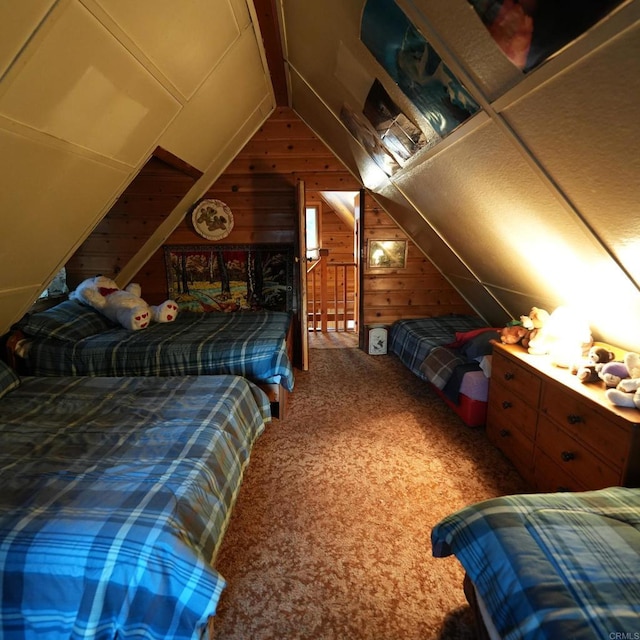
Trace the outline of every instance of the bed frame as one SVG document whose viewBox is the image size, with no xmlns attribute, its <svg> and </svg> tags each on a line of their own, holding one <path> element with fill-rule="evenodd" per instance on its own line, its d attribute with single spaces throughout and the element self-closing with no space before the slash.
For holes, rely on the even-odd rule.
<svg viewBox="0 0 640 640">
<path fill-rule="evenodd" d="M 473 399 L 461 393 L 459 395 L 459 404 L 457 405 L 450 400 L 443 392 L 430 382 L 428 382 L 429 385 L 438 396 L 462 419 L 466 426 L 473 428 L 478 427 L 482 427 L 486 424 L 486 419 L 488 403 L 483 401 Z"/>
<path fill-rule="evenodd" d="M 285 419 L 287 412 L 289 391 L 279 384 L 273 383 L 262 383 L 256 382 L 255 384 L 264 391 L 269 399 L 271 406 L 272 418 Z M 5 343 L 5 349 L 6 361 L 13 370 L 23 375 L 28 375 L 28 367 L 25 361 L 19 354 L 18 349 L 21 341 L 25 339 L 24 335 L 19 329 L 15 329 L 9 334 Z M 286 340 L 287 344 L 287 352 L 291 361 L 293 361 L 293 322 L 288 331 Z"/>
</svg>

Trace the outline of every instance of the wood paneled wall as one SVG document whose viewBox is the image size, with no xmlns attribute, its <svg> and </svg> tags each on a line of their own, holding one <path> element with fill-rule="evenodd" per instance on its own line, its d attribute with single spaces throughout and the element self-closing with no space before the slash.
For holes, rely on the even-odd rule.
<svg viewBox="0 0 640 640">
<path fill-rule="evenodd" d="M 365 246 L 365 256 L 362 262 L 363 271 L 363 292 L 364 310 L 363 325 L 376 324 L 389 324 L 400 318 L 424 317 L 445 315 L 451 313 L 474 313 L 471 308 L 435 267 L 378 204 L 371 198 L 365 198 L 363 234 Z M 390 269 L 368 268 L 367 246 L 370 239 L 377 240 L 408 240 L 407 262 L 405 269 Z"/>
<path fill-rule="evenodd" d="M 203 197 L 219 199 L 232 209 L 235 224 L 231 234 L 220 243 L 297 243 L 296 185 L 298 180 L 304 180 L 309 203 L 320 203 L 319 191 L 358 191 L 362 186 L 288 106 L 276 110 Z M 96 274 L 115 275 L 175 206 L 198 178 L 176 162 L 168 163 L 167 158 L 153 157 L 68 264 L 71 289 L 83 279 Z M 471 311 L 466 304 L 423 254 L 409 241 L 407 268 L 402 270 L 365 270 L 363 296 L 364 314 L 360 324 L 389 323 L 398 318 Z M 339 262 L 353 260 L 352 232 L 325 203 L 322 207 L 323 238 L 331 251 L 330 259 Z M 150 304 L 157 304 L 167 297 L 164 252 L 160 247 L 133 279 L 141 284 L 143 296 Z M 363 230 L 365 244 L 369 238 L 402 239 L 407 237 L 368 193 L 365 198 Z M 168 245 L 215 244 L 197 235 L 188 214 L 166 241 Z"/>
<path fill-rule="evenodd" d="M 71 291 L 86 278 L 100 274 L 113 278 L 149 238 L 157 227 L 175 207 L 198 179 L 200 173 L 159 148 L 105 216 L 66 264 L 67 281 Z M 137 280 L 143 288 L 143 297 L 150 303 L 154 304 L 166 299 L 166 279 L 155 277 L 157 267 L 163 268 L 163 259 L 159 265 L 155 255 Z"/>
</svg>

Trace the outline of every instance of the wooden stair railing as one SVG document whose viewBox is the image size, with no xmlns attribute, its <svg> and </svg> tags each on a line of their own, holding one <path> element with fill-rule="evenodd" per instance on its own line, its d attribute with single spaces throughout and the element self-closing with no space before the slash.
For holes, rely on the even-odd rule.
<svg viewBox="0 0 640 640">
<path fill-rule="evenodd" d="M 319 260 L 313 262 L 307 270 L 308 313 L 310 330 L 315 332 L 319 330 L 324 333 L 329 330 L 329 320 L 333 319 L 333 331 L 350 331 L 350 323 L 355 317 L 355 303 L 353 289 L 355 282 L 355 262 L 329 262 L 328 257 L 329 251 L 321 248 Z M 332 296 L 329 295 L 329 281 L 333 281 Z M 349 286 L 351 282 L 351 292 Z"/>
</svg>

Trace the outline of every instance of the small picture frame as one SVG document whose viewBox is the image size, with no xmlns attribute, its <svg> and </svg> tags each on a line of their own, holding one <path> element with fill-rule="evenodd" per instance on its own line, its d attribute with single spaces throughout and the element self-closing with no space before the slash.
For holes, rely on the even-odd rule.
<svg viewBox="0 0 640 640">
<path fill-rule="evenodd" d="M 402 269 L 406 268 L 407 251 L 407 240 L 376 240 L 368 239 L 368 245 L 367 264 L 370 269 Z"/>
</svg>

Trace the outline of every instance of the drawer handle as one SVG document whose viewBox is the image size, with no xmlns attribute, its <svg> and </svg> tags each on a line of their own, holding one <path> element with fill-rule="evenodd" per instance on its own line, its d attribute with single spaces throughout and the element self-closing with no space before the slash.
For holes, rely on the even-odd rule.
<svg viewBox="0 0 640 640">
<path fill-rule="evenodd" d="M 510 372 L 508 372 L 504 374 L 504 379 L 507 380 L 511 380 L 514 378 L 514 374 Z"/>
<path fill-rule="evenodd" d="M 502 402 L 502 405 L 503 409 L 508 409 L 512 407 L 513 406 L 511 402 L 506 400 Z"/>
<path fill-rule="evenodd" d="M 506 437 L 510 435 L 510 433 L 509 431 L 505 429 L 501 429 L 498 434 L 502 437 Z"/>
<path fill-rule="evenodd" d="M 564 462 L 569 462 L 575 459 L 575 453 L 574 453 L 570 451 L 564 451 L 561 453 L 561 457 Z"/>
<path fill-rule="evenodd" d="M 582 416 L 574 414 L 570 414 L 567 416 L 567 420 L 569 424 L 578 424 L 584 422 L 584 420 Z"/>
</svg>

